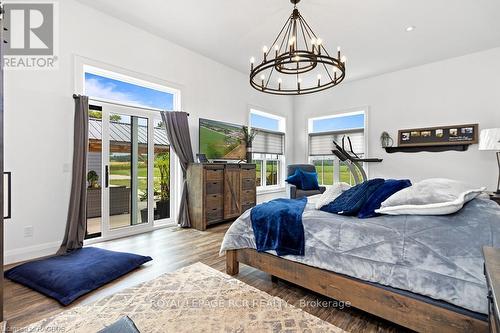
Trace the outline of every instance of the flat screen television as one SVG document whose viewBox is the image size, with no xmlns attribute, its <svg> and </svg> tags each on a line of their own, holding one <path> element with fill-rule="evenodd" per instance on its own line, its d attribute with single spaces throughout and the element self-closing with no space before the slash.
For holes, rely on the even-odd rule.
<svg viewBox="0 0 500 333">
<path fill-rule="evenodd" d="M 246 156 L 246 148 L 244 140 L 242 138 L 242 126 L 223 122 L 200 118 L 199 121 L 199 153 L 205 154 L 208 159 L 214 160 L 244 160 Z"/>
</svg>

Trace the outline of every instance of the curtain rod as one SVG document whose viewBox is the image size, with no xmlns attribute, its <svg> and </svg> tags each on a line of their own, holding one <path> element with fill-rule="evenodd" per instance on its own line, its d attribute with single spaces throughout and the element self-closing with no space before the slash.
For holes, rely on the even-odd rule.
<svg viewBox="0 0 500 333">
<path fill-rule="evenodd" d="M 150 111 L 160 112 L 164 112 L 173 111 L 175 110 L 166 110 L 149 107 L 129 105 L 117 102 L 108 101 L 103 99 L 93 98 L 88 97 L 90 101 L 91 101 L 103 103 L 120 106 L 127 107 L 142 109 Z M 79 97 L 81 95 L 73 94 L 73 98 L 75 99 Z M 191 115 L 190 114 L 186 112 L 189 117 Z M 184 111 L 179 111 L 182 112 Z"/>
</svg>

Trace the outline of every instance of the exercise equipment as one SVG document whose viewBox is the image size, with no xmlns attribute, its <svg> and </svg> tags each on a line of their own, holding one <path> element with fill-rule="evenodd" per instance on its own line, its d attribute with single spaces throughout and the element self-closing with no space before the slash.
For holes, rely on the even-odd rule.
<svg viewBox="0 0 500 333">
<path fill-rule="evenodd" d="M 333 141 L 336 149 L 332 150 L 332 153 L 339 158 L 339 160 L 345 163 L 349 169 L 354 178 L 356 185 L 367 180 L 367 176 L 365 171 L 361 163 L 379 163 L 383 161 L 383 159 L 377 158 L 360 158 L 353 150 L 351 139 L 347 136 L 344 135 L 342 139 L 342 147 L 334 140 Z M 346 137 L 349 145 L 349 152 L 345 148 L 345 141 Z"/>
</svg>

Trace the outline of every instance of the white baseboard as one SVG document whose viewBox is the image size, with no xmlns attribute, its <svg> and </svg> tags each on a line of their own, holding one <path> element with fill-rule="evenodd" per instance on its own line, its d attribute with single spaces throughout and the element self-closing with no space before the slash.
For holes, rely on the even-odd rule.
<svg viewBox="0 0 500 333">
<path fill-rule="evenodd" d="M 55 254 L 59 248 L 61 243 L 59 242 L 49 242 L 51 243 L 46 243 L 27 247 L 5 251 L 4 256 L 4 264 L 6 265 L 25 261 L 47 256 Z"/>
</svg>

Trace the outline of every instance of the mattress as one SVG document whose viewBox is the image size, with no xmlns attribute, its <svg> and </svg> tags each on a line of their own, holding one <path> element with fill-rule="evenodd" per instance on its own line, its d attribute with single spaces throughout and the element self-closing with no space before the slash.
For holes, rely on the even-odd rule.
<svg viewBox="0 0 500 333">
<path fill-rule="evenodd" d="M 486 282 L 483 271 L 482 246 L 500 247 L 500 207 L 495 202 L 485 199 L 475 199 L 465 205 L 463 209 L 454 214 L 443 216 L 382 216 L 370 219 L 342 216 L 316 210 L 313 202 L 308 202 L 303 214 L 303 222 L 305 234 L 305 256 L 283 256 L 289 260 L 324 269 L 374 283 L 411 292 L 451 304 L 478 313 L 487 314 L 487 295 Z M 249 210 L 237 219 L 226 232 L 221 248 L 221 253 L 229 249 L 255 248 L 255 242 L 251 223 Z"/>
</svg>

